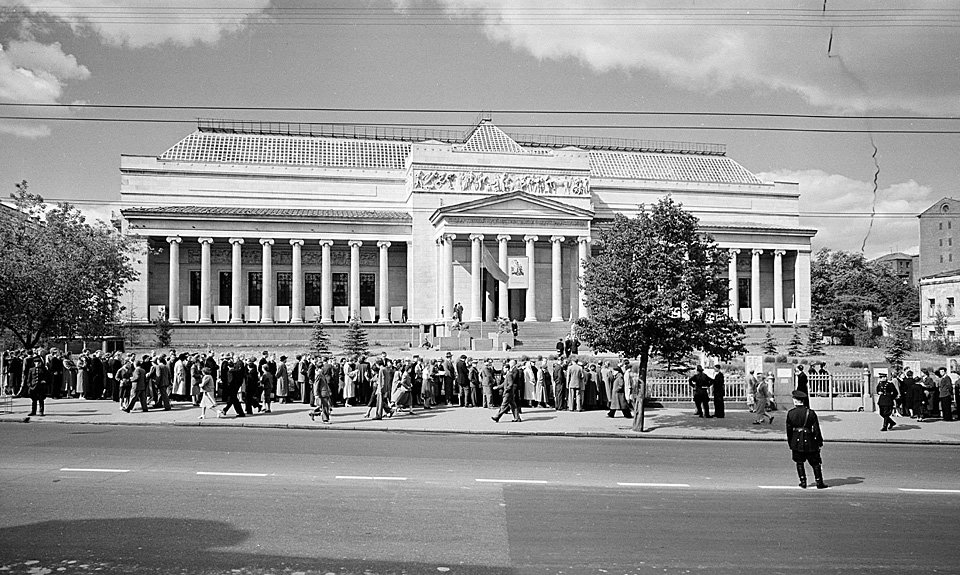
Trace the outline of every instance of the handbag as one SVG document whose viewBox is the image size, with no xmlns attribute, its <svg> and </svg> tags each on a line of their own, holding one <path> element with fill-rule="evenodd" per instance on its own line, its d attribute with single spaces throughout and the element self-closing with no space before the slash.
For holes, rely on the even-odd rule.
<svg viewBox="0 0 960 575">
<path fill-rule="evenodd" d="M 768 397 L 768 404 L 767 409 L 771 411 L 776 411 L 778 408 L 776 402 L 774 398 L 770 397 L 769 399 Z"/>
</svg>

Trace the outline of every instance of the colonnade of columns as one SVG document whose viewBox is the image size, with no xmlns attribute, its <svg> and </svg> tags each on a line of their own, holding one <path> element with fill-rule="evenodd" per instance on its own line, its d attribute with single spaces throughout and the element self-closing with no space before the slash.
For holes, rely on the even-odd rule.
<svg viewBox="0 0 960 575">
<path fill-rule="evenodd" d="M 786 323 L 784 298 L 783 256 L 787 254 L 787 250 L 779 249 L 752 248 L 748 251 L 751 257 L 750 274 L 750 317 L 747 321 L 755 324 L 764 323 L 763 310 L 761 303 L 761 274 L 760 257 L 765 253 L 773 254 L 773 310 L 772 323 Z M 746 251 L 738 248 L 730 248 L 729 254 L 728 274 L 730 295 L 729 308 L 730 316 L 739 321 L 741 317 L 739 302 L 738 270 L 737 265 L 739 253 Z M 799 269 L 800 263 L 799 252 L 797 252 L 796 269 L 794 275 L 794 301 L 799 302 L 801 298 L 799 290 L 801 284 L 797 279 L 801 273 Z"/>
<path fill-rule="evenodd" d="M 276 240 L 270 238 L 260 238 L 262 281 L 259 323 L 274 323 L 273 257 L 272 250 Z M 304 272 L 302 262 L 302 250 L 306 239 L 289 239 L 292 255 L 292 283 L 290 323 L 304 323 Z M 169 248 L 169 275 L 168 320 L 174 323 L 182 322 L 180 294 L 180 245 L 183 240 L 179 235 L 165 238 Z M 197 239 L 201 247 L 199 323 L 211 323 L 213 305 L 211 294 L 211 246 L 216 240 L 211 237 L 202 237 Z M 241 323 L 244 310 L 242 284 L 242 254 L 243 238 L 224 238 L 232 245 L 231 270 L 231 290 L 230 323 Z M 331 256 L 332 239 L 323 239 L 318 242 L 321 247 L 321 291 L 320 322 L 332 323 L 333 286 Z M 364 242 L 360 240 L 347 240 L 350 251 L 349 298 L 349 317 L 360 317 L 360 248 Z M 389 323 L 389 241 L 379 241 L 379 323 Z"/>
<path fill-rule="evenodd" d="M 440 249 L 440 300 L 445 321 L 453 319 L 454 295 L 454 266 L 453 243 L 457 238 L 457 234 L 447 233 L 436 239 Z M 472 321 L 482 321 L 482 259 L 484 235 L 475 233 L 467 236 L 471 246 L 471 274 L 470 306 L 466 319 Z M 551 322 L 565 322 L 562 311 L 562 245 L 566 236 L 554 235 L 549 237 L 551 245 Z M 526 309 L 524 322 L 537 322 L 536 307 L 537 290 L 536 273 L 536 244 L 541 238 L 536 235 L 524 235 L 525 255 L 528 261 L 527 278 L 528 284 L 525 295 Z M 498 264 L 501 270 L 508 271 L 508 243 L 513 237 L 507 234 L 500 234 L 495 237 L 498 245 Z M 577 236 L 578 246 L 577 284 L 581 283 L 584 271 L 583 261 L 589 256 L 589 237 Z M 497 306 L 501 316 L 506 317 L 509 304 L 507 281 L 500 281 Z M 581 290 L 578 295 L 578 317 L 583 317 L 587 314 L 584 296 Z"/>
</svg>

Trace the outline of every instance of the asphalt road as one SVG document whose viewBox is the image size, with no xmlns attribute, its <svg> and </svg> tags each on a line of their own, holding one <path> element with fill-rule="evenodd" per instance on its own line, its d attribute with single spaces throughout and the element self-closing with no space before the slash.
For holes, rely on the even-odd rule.
<svg viewBox="0 0 960 575">
<path fill-rule="evenodd" d="M 846 573 L 960 573 L 960 480 L 957 447 L 836 444 L 824 450 L 828 490 L 797 490 L 792 462 L 784 444 L 762 442 L 597 440 L 582 438 L 476 436 L 265 429 L 0 424 L 0 572 L 25 573 L 479 573 Z"/>
</svg>

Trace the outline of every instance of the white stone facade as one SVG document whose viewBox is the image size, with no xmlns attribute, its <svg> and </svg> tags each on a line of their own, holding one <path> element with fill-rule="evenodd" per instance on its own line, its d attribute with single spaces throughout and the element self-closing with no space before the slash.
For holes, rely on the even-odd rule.
<svg viewBox="0 0 960 575">
<path fill-rule="evenodd" d="M 578 287 L 582 258 L 589 258 L 591 234 L 617 213 L 632 215 L 668 194 L 699 218 L 703 229 L 734 256 L 730 264 L 731 314 L 746 323 L 808 322 L 810 315 L 810 240 L 816 231 L 799 226 L 799 190 L 796 183 L 762 182 L 716 147 L 668 148 L 579 138 L 532 141 L 509 137 L 485 119 L 464 138 L 437 138 L 384 131 L 358 134 L 315 133 L 282 126 L 205 124 L 160 156 L 121 156 L 121 194 L 125 233 L 140 236 L 150 249 L 129 303 L 131 318 L 143 322 L 165 312 L 173 322 L 221 323 L 334 322 L 358 315 L 363 321 L 427 323 L 452 318 L 455 303 L 463 305 L 465 322 L 507 317 L 528 322 L 570 322 L 586 312 Z M 527 258 L 526 288 L 510 289 L 498 277 L 511 258 Z"/>
</svg>

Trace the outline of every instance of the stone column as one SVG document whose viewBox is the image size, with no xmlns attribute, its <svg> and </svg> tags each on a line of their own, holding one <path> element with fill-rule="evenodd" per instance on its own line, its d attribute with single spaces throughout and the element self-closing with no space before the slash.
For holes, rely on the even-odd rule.
<svg viewBox="0 0 960 575">
<path fill-rule="evenodd" d="M 171 323 L 179 323 L 181 319 L 180 292 L 180 276 L 179 245 L 183 239 L 177 236 L 174 236 L 165 238 L 169 245 L 169 280 L 168 309 L 167 313 L 168 319 Z"/>
<path fill-rule="evenodd" d="M 731 317 L 736 321 L 740 322 L 739 311 L 739 298 L 737 270 L 737 259 L 741 249 L 729 249 L 729 263 L 728 267 L 729 281 L 729 312 Z"/>
<path fill-rule="evenodd" d="M 363 242 L 359 240 L 350 240 L 348 244 L 350 248 L 350 266 L 349 289 L 350 296 L 349 305 L 349 320 L 356 318 L 359 322 L 360 316 L 360 292 L 359 288 L 360 262 L 360 248 Z"/>
<path fill-rule="evenodd" d="M 211 246 L 213 239 L 209 237 L 198 238 L 198 241 L 201 245 L 201 275 L 199 317 L 199 323 L 211 323 L 211 304 L 210 281 L 211 268 L 210 259 Z"/>
<path fill-rule="evenodd" d="M 244 242 L 243 238 L 230 238 L 229 241 L 232 245 L 231 287 L 231 316 L 230 323 L 242 323 L 242 319 L 244 311 L 242 299 L 242 256 L 241 247 Z"/>
<path fill-rule="evenodd" d="M 482 234 L 471 234 L 469 237 L 471 241 L 471 300 L 470 321 L 482 321 L 482 269 L 481 264 L 482 244 L 484 237 Z"/>
<path fill-rule="evenodd" d="M 561 264 L 562 262 L 561 245 L 564 240 L 564 236 L 551 236 L 550 240 L 552 251 L 551 255 L 552 273 L 551 293 L 552 299 L 551 322 L 559 322 L 563 321 L 562 312 L 562 295 Z"/>
<path fill-rule="evenodd" d="M 783 287 L 782 258 L 786 251 L 783 250 L 774 250 L 774 323 L 784 323 Z"/>
<path fill-rule="evenodd" d="M 274 322 L 272 289 L 273 285 L 272 276 L 272 245 L 275 243 L 273 239 L 264 238 L 259 240 L 262 246 L 262 286 L 261 309 L 261 316 L 260 323 L 270 324 Z"/>
<path fill-rule="evenodd" d="M 751 323 L 759 324 L 763 322 L 762 317 L 761 301 L 760 296 L 760 256 L 763 252 L 763 249 L 752 249 L 751 272 Z"/>
<path fill-rule="evenodd" d="M 327 239 L 319 241 L 322 251 L 321 276 L 321 300 L 320 323 L 331 323 L 332 319 L 332 279 L 331 256 L 331 248 L 333 244 L 332 240 Z"/>
<path fill-rule="evenodd" d="M 812 320 L 811 313 L 811 255 L 810 251 L 801 250 L 797 252 L 797 256 L 795 264 L 795 305 L 798 323 L 807 323 Z"/>
<path fill-rule="evenodd" d="M 304 299 L 304 278 L 302 268 L 302 254 L 301 249 L 304 244 L 304 240 L 296 239 L 292 239 L 288 241 L 292 247 L 292 289 L 290 323 L 303 323 Z"/>
<path fill-rule="evenodd" d="M 390 323 L 389 310 L 388 252 L 388 248 L 392 245 L 390 241 L 378 241 L 377 245 L 379 249 L 379 271 L 380 279 L 379 302 L 379 313 L 380 317 L 378 323 L 384 324 Z"/>
<path fill-rule="evenodd" d="M 526 313 L 525 322 L 536 322 L 536 307 L 535 258 L 535 243 L 539 238 L 534 235 L 527 235 L 523 238 L 526 244 L 526 253 L 528 269 L 528 287 L 526 293 Z"/>
<path fill-rule="evenodd" d="M 499 281 L 498 304 L 498 311 L 499 317 L 509 318 L 509 294 L 507 281 Z M 501 234 L 497 236 L 498 244 L 498 262 L 502 271 L 508 274 L 508 247 L 507 242 L 511 239 L 510 235 Z"/>
<path fill-rule="evenodd" d="M 443 237 L 443 258 L 444 278 L 445 282 L 443 290 L 444 299 L 443 304 L 444 320 L 453 320 L 454 292 L 453 243 L 456 238 L 456 234 L 445 234 Z"/>
<path fill-rule="evenodd" d="M 585 263 L 589 256 L 589 247 L 590 237 L 577 237 L 578 247 L 578 271 L 577 276 L 579 297 L 578 298 L 578 318 L 587 317 L 588 312 L 586 306 L 584 290 L 582 285 L 584 280 Z"/>
</svg>

